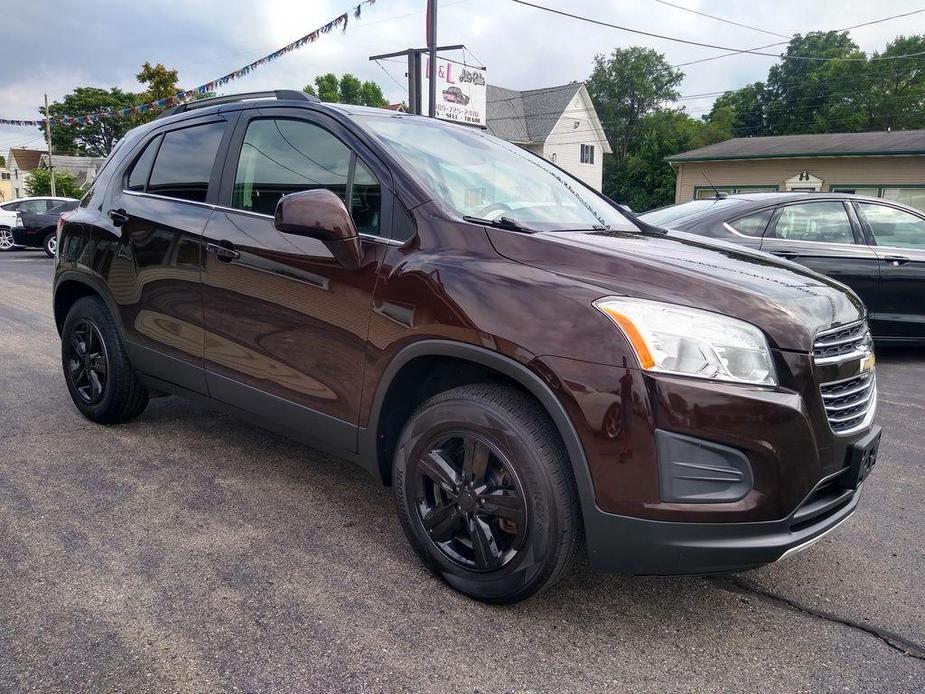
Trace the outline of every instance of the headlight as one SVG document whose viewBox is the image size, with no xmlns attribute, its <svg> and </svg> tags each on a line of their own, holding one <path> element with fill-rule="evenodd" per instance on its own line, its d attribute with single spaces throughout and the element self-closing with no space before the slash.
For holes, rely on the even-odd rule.
<svg viewBox="0 0 925 694">
<path fill-rule="evenodd" d="M 607 297 L 594 302 L 594 306 L 610 318 L 624 333 L 636 352 L 643 369 L 718 380 L 765 385 L 776 385 L 776 379 L 769 346 L 763 333 L 756 327 L 743 321 L 712 312 L 653 301 L 621 297 Z"/>
</svg>

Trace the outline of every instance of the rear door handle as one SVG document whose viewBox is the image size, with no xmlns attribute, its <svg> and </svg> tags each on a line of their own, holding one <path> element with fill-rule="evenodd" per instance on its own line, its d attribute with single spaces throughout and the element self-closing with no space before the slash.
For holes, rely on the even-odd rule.
<svg viewBox="0 0 925 694">
<path fill-rule="evenodd" d="M 207 252 L 214 253 L 219 261 L 226 262 L 230 262 L 239 258 L 241 254 L 236 250 L 231 242 L 225 241 L 221 241 L 218 243 L 208 243 L 206 247 Z"/>
<path fill-rule="evenodd" d="M 795 258 L 800 254 L 796 251 L 787 249 L 782 250 L 776 250 L 770 251 L 775 255 L 780 256 L 786 258 Z"/>
<path fill-rule="evenodd" d="M 884 259 L 890 266 L 897 267 L 904 265 L 910 262 L 910 258 L 903 256 L 889 255 L 884 257 Z"/>
</svg>

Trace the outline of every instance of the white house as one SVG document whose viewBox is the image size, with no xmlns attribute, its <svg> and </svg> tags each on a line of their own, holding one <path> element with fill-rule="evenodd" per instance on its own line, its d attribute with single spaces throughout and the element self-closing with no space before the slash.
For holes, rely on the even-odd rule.
<svg viewBox="0 0 925 694">
<path fill-rule="evenodd" d="M 491 85 L 487 86 L 487 125 L 491 133 L 544 157 L 599 191 L 602 186 L 602 154 L 612 152 L 586 87 L 580 81 L 564 85 L 540 89 L 517 91 Z"/>
</svg>

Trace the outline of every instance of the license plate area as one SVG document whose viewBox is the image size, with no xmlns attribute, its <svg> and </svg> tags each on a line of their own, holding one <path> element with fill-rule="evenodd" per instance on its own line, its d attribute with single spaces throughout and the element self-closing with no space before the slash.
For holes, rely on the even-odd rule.
<svg viewBox="0 0 925 694">
<path fill-rule="evenodd" d="M 850 489 L 856 489 L 868 476 L 876 463 L 881 435 L 881 427 L 877 427 L 865 436 L 852 444 L 848 452 L 848 463 L 847 470 L 840 480 L 843 486 Z"/>
</svg>

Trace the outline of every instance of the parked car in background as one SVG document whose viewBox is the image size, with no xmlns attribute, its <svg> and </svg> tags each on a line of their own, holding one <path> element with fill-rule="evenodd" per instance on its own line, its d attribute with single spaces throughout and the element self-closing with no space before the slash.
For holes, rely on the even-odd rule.
<svg viewBox="0 0 925 694">
<path fill-rule="evenodd" d="M 43 213 L 60 204 L 73 200 L 73 198 L 42 196 L 18 198 L 0 205 L 0 252 L 8 251 L 16 246 L 13 238 L 12 229 L 16 224 L 17 212 L 36 213 Z"/>
<path fill-rule="evenodd" d="M 642 222 L 544 159 L 474 128 L 385 110 L 319 102 L 303 92 L 283 91 L 206 99 L 182 105 L 131 131 L 119 142 L 82 203 L 61 226 L 54 278 L 54 309 L 66 388 L 82 415 L 104 425 L 141 415 L 151 397 L 173 394 L 201 400 L 356 462 L 394 490 L 395 509 L 409 541 L 425 565 L 457 591 L 490 603 L 519 601 L 562 578 L 582 543 L 595 569 L 641 574 L 714 573 L 771 563 L 818 540 L 854 513 L 878 450 L 875 368 L 863 304 L 844 285 L 792 263 L 703 237 L 674 238 Z"/>
<path fill-rule="evenodd" d="M 43 213 L 18 212 L 15 224 L 12 230 L 14 245 L 30 248 L 42 248 L 49 257 L 54 257 L 57 242 L 56 235 L 57 226 L 63 214 L 74 211 L 79 203 L 79 200 L 69 200 Z"/>
<path fill-rule="evenodd" d="M 752 193 L 690 201 L 641 214 L 641 220 L 666 228 L 721 239 L 776 255 L 801 264 L 844 283 L 854 290 L 867 306 L 872 334 L 880 341 L 925 342 L 925 213 L 904 205 L 878 198 L 834 193 Z"/>
</svg>

